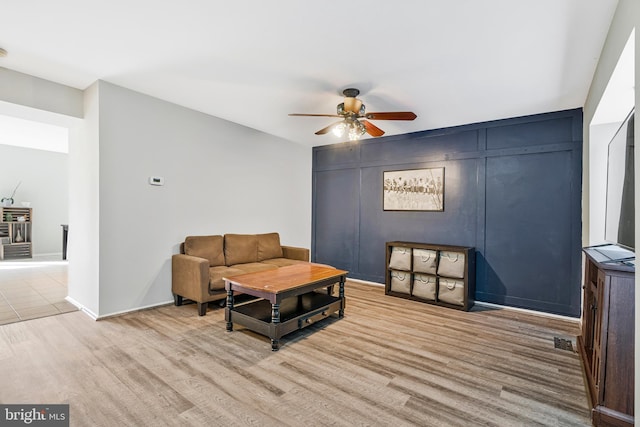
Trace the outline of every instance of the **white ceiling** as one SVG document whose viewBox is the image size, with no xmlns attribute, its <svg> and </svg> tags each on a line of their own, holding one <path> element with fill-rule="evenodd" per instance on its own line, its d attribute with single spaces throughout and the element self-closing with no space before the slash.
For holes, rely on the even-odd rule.
<svg viewBox="0 0 640 427">
<path fill-rule="evenodd" d="M 571 108 L 582 107 L 618 0 L 452 0 L 360 1 L 237 0 L 233 1 L 197 0 L 60 0 L 54 1 L 4 0 L 0 20 L 0 45 L 10 53 L 0 60 L 0 66 L 82 89 L 100 79 L 310 146 L 341 142 L 332 135 L 316 136 L 313 132 L 333 122 L 331 118 L 288 117 L 288 113 L 334 113 L 345 87 L 358 87 L 368 111 L 414 111 L 418 117 L 414 122 L 375 121 L 389 135 Z"/>
<path fill-rule="evenodd" d="M 64 127 L 17 118 L 4 115 L 0 115 L 0 144 L 15 146 L 25 148 L 38 149 L 62 153 L 68 153 L 69 135 L 68 129 Z"/>
</svg>

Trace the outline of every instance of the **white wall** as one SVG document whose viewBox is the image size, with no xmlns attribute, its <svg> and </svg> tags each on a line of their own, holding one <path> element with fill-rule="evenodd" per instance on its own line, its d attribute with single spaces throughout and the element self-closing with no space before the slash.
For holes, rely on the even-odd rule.
<svg viewBox="0 0 640 427">
<path fill-rule="evenodd" d="M 600 220 L 597 211 L 591 212 L 588 207 L 604 202 L 604 195 L 596 188 L 590 189 L 591 173 L 590 168 L 595 166 L 594 175 L 602 174 L 602 167 L 606 168 L 606 160 L 598 159 L 598 139 L 604 128 L 596 128 L 592 136 L 589 128 L 601 102 L 619 59 L 632 32 L 635 27 L 635 62 L 635 87 L 638 88 L 640 69 L 638 65 L 640 61 L 640 44 L 637 40 L 640 33 L 640 3 L 636 0 L 620 0 L 604 45 L 584 107 L 583 126 L 584 155 L 583 174 L 583 225 L 583 245 L 588 245 L 592 242 L 598 242 L 599 235 L 591 236 L 591 232 Z M 636 88 L 635 95 L 635 105 L 637 106 L 640 93 Z M 591 224 L 591 215 L 594 215 L 594 225 Z M 639 132 L 639 126 L 636 126 L 636 138 Z M 636 174 L 636 181 L 640 178 L 640 174 Z M 594 139 L 593 148 L 590 140 Z M 591 153 L 592 148 L 597 151 Z M 636 184 L 637 192 L 640 188 Z"/>
<path fill-rule="evenodd" d="M 588 177 L 589 183 L 589 234 L 586 238 L 586 245 L 593 245 L 605 243 L 605 226 L 607 179 L 608 144 L 619 128 L 622 122 L 617 123 L 612 123 L 596 125 L 592 125 L 590 129 L 590 137 Z"/>
<path fill-rule="evenodd" d="M 171 280 L 170 259 L 184 237 L 191 234 L 246 233 L 279 231 L 284 244 L 309 247 L 311 238 L 311 149 L 237 125 L 103 82 L 98 82 L 83 91 L 0 68 L 0 113 L 22 118 L 67 126 L 70 130 L 68 162 L 69 202 L 69 298 L 92 316 L 98 317 L 171 301 Z M 167 183 L 162 187 L 153 187 L 147 184 L 150 175 L 162 175 Z"/>
<path fill-rule="evenodd" d="M 280 232 L 283 244 L 310 247 L 311 231 L 311 148 L 299 145 L 104 82 L 99 82 L 99 284 L 99 312 L 101 316 L 171 301 L 171 255 L 178 252 L 179 243 L 188 235 L 206 234 Z M 148 179 L 151 175 L 164 177 L 165 185 L 161 187 L 148 185 Z"/>
<path fill-rule="evenodd" d="M 55 83 L 29 75 L 10 70 L 0 67 L 0 99 L 5 102 L 55 114 L 78 118 L 83 118 L 83 91 L 75 88 Z M 48 117 L 45 122 L 55 122 L 55 119 Z"/>
<path fill-rule="evenodd" d="M 95 83 L 84 91 L 84 119 L 81 124 L 71 129 L 69 144 L 69 238 L 68 297 L 92 316 L 97 318 L 99 311 L 99 243 L 100 239 L 99 218 L 99 104 L 98 84 Z"/>
<path fill-rule="evenodd" d="M 592 83 L 584 109 L 584 151 L 585 155 L 583 189 L 583 241 L 588 245 L 589 237 L 589 211 L 588 211 L 590 190 L 588 181 L 589 174 L 588 163 L 590 137 L 589 126 L 620 56 L 630 35 L 635 27 L 635 106 L 640 105 L 640 63 L 640 43 L 638 39 L 640 35 L 640 1 L 634 0 L 619 0 L 617 9 L 612 22 Z M 640 351 L 635 351 L 635 413 L 640 415 L 640 360 Z M 637 206 L 640 202 L 640 173 L 635 173 L 636 227 L 636 242 L 640 242 L 640 210 Z M 640 340 L 640 310 L 635 310 L 635 342 L 636 348 Z M 640 142 L 640 126 L 635 126 L 635 140 Z M 635 150 L 635 165 L 640 164 L 640 150 Z M 635 292 L 636 306 L 640 306 L 640 292 Z M 636 274 L 636 289 L 640 289 L 640 274 Z"/>
<path fill-rule="evenodd" d="M 68 194 L 69 254 L 71 258 L 68 271 L 68 293 L 71 300 L 95 317 L 98 312 L 98 223 L 97 219 L 98 211 L 98 171 L 97 167 L 98 125 L 97 85 L 83 91 L 13 71 L 0 67 L 0 113 L 14 117 L 62 126 L 69 128 L 69 153 L 67 157 L 68 171 Z M 34 211 L 34 220 L 38 217 Z M 86 114 L 87 120 L 82 119 Z"/>
<path fill-rule="evenodd" d="M 34 255 L 62 253 L 62 233 L 61 224 L 68 224 L 68 173 L 67 154 L 5 145 L 0 144 L 0 197 L 9 197 L 17 184 L 21 182 L 14 197 L 16 206 L 20 207 L 22 201 L 29 201 L 33 210 L 33 223 L 32 234 Z"/>
</svg>

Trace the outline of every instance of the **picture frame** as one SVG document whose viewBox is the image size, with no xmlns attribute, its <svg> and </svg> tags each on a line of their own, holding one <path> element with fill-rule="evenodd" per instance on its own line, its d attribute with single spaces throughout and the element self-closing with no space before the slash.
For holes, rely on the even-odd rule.
<svg viewBox="0 0 640 427">
<path fill-rule="evenodd" d="M 432 168 L 388 171 L 383 171 L 383 211 L 422 211 L 443 212 L 444 208 L 445 180 L 444 167 Z"/>
</svg>

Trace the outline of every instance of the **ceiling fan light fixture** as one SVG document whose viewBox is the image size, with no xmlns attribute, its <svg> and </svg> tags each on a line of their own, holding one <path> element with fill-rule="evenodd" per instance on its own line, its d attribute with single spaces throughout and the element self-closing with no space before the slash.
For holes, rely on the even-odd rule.
<svg viewBox="0 0 640 427">
<path fill-rule="evenodd" d="M 361 136 L 362 136 L 366 133 L 366 129 L 364 125 L 359 121 L 355 120 L 348 124 L 350 125 L 349 126 L 348 137 L 351 141 L 359 140 Z"/>
<path fill-rule="evenodd" d="M 345 136 L 351 141 L 357 140 L 366 133 L 366 128 L 363 123 L 355 119 L 346 118 L 345 120 L 336 124 L 332 127 L 331 131 L 336 137 L 341 138 Z"/>
<path fill-rule="evenodd" d="M 344 136 L 347 126 L 346 121 L 343 121 L 333 127 L 332 132 L 335 136 L 340 138 Z"/>
<path fill-rule="evenodd" d="M 356 98 L 345 98 L 344 105 L 344 110 L 356 114 L 360 112 L 362 105 L 362 101 Z"/>
<path fill-rule="evenodd" d="M 372 120 L 399 120 L 408 121 L 413 120 L 417 117 L 414 113 L 409 111 L 393 112 L 385 112 L 365 113 L 365 106 L 362 101 L 356 98 L 360 92 L 354 88 L 348 88 L 343 91 L 345 97 L 343 102 L 337 105 L 337 114 L 310 114 L 292 113 L 288 115 L 293 116 L 326 117 L 334 117 L 343 118 L 339 122 L 331 124 L 315 132 L 316 135 L 324 135 L 330 132 L 340 139 L 346 135 L 351 141 L 360 139 L 363 135 L 368 134 L 374 137 L 384 136 L 385 132 L 369 121 Z"/>
</svg>

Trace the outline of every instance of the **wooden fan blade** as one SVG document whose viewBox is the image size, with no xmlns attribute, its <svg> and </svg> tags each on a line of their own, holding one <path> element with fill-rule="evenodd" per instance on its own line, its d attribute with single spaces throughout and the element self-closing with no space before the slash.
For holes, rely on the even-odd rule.
<svg viewBox="0 0 640 427">
<path fill-rule="evenodd" d="M 317 135 L 322 135 L 326 134 L 331 131 L 334 127 L 341 123 L 343 123 L 343 121 L 339 121 L 339 122 L 334 123 L 314 133 Z"/>
<path fill-rule="evenodd" d="M 298 116 L 317 117 L 342 117 L 342 116 L 334 114 L 313 114 L 295 113 L 290 113 L 289 116 Z"/>
<path fill-rule="evenodd" d="M 369 134 L 374 137 L 378 137 L 384 135 L 385 132 L 370 122 L 365 120 L 360 120 L 360 121 L 364 126 L 368 134 Z"/>
<path fill-rule="evenodd" d="M 371 113 L 367 113 L 364 117 L 371 120 L 408 120 L 406 121 L 414 120 L 417 116 L 412 112 L 372 112 Z"/>
</svg>

